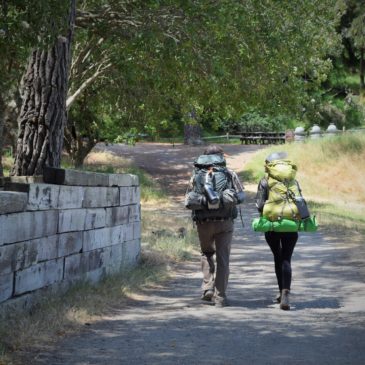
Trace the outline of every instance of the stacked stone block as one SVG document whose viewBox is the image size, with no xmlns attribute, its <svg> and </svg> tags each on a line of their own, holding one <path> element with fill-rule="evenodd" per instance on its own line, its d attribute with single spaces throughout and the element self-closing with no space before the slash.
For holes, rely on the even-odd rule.
<svg viewBox="0 0 365 365">
<path fill-rule="evenodd" d="M 140 205 L 140 190 L 137 176 L 126 174 L 101 174 L 59 169 L 46 169 L 42 182 L 29 183 L 28 180 L 19 178 L 3 180 L 3 189 L 0 193 L 0 304 L 41 289 L 60 284 L 69 284 L 83 279 L 97 281 L 105 275 L 115 273 L 126 267 L 137 264 L 140 253 L 141 224 Z"/>
</svg>

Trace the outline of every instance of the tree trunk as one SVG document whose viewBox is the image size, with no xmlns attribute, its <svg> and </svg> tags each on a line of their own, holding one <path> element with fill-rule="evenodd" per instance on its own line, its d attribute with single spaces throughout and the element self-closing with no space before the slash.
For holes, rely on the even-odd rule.
<svg viewBox="0 0 365 365">
<path fill-rule="evenodd" d="M 190 125 L 192 124 L 187 124 L 185 125 L 184 126 L 184 144 L 193 145 L 199 145 L 203 143 L 202 139 L 201 138 L 202 131 L 200 126 L 196 124 Z"/>
<path fill-rule="evenodd" d="M 1 96 L 0 97 L 0 177 L 4 176 L 3 175 L 2 157 L 3 153 L 3 130 L 4 126 L 5 110 L 5 105 L 3 100 Z"/>
<path fill-rule="evenodd" d="M 365 70 L 365 62 L 364 58 L 365 48 L 361 48 L 360 53 L 360 91 L 362 94 L 365 90 L 365 82 L 364 78 Z"/>
<path fill-rule="evenodd" d="M 28 62 L 27 70 L 23 78 L 21 87 L 22 105 L 18 121 L 18 135 L 16 153 L 12 174 L 17 176 L 42 174 L 43 166 L 60 167 L 63 142 L 64 130 L 67 118 L 66 102 L 71 54 L 71 46 L 75 16 L 75 0 L 70 0 L 69 29 L 66 37 L 60 36 L 50 50 L 35 49 Z"/>
<path fill-rule="evenodd" d="M 65 129 L 65 137 L 64 141 L 65 143 L 65 147 L 71 159 L 72 164 L 77 168 L 79 168 L 83 166 L 84 159 L 96 144 L 97 140 L 94 136 L 90 135 L 87 137 L 78 135 L 74 126 L 67 126 Z"/>
</svg>

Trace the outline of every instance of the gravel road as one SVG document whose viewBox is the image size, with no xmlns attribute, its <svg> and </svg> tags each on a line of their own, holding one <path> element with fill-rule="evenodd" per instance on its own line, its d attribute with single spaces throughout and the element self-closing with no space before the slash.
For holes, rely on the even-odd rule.
<svg viewBox="0 0 365 365">
<path fill-rule="evenodd" d="M 231 272 L 228 294 L 231 305 L 222 309 L 199 300 L 201 276 L 199 269 L 199 257 L 194 257 L 192 261 L 174 268 L 175 275 L 166 285 L 144 292 L 140 299 L 116 310 L 101 321 L 85 328 L 82 333 L 64 339 L 52 349 L 38 353 L 28 364 L 65 365 L 112 365 L 216 364 L 222 365 L 267 364 L 339 364 L 365 365 L 365 241 L 363 235 L 337 232 L 333 233 L 322 230 L 314 234 L 301 234 L 293 258 L 292 307 L 290 311 L 281 311 L 273 301 L 276 294 L 276 287 L 272 255 L 261 234 L 254 233 L 250 228 L 252 217 L 256 214 L 252 198 L 243 207 L 244 227 L 236 220 L 231 260 Z M 137 164 L 145 168 L 154 176 L 159 175 L 159 179 L 177 196 L 185 190 L 187 176 L 191 168 L 191 161 L 202 151 L 201 147 L 188 148 L 180 146 L 138 144 L 135 148 L 120 145 L 108 147 L 116 153 L 133 156 Z M 258 146 L 227 146 L 229 166 L 239 171 Z M 189 214 L 182 209 L 181 214 Z"/>
</svg>

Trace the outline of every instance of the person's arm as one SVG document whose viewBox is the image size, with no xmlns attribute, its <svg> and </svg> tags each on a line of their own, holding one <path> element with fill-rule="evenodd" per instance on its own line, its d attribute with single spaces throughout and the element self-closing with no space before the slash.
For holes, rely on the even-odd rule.
<svg viewBox="0 0 365 365">
<path fill-rule="evenodd" d="M 238 176 L 234 171 L 230 170 L 229 171 L 231 175 L 232 183 L 232 184 L 235 191 L 236 192 L 237 202 L 239 204 L 243 203 L 245 199 L 244 187 L 240 180 Z"/>
<path fill-rule="evenodd" d="M 265 203 L 268 198 L 268 183 L 266 178 L 262 178 L 259 183 L 257 192 L 255 200 L 256 202 L 256 206 L 261 215 L 262 214 Z"/>
</svg>

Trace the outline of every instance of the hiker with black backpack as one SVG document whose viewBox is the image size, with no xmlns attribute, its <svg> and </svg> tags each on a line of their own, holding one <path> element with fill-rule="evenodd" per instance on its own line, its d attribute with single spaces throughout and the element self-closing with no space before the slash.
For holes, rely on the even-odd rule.
<svg viewBox="0 0 365 365">
<path fill-rule="evenodd" d="M 269 155 L 265 160 L 265 166 L 266 176 L 261 179 L 259 183 L 256 198 L 256 205 L 261 217 L 253 220 L 253 227 L 255 231 L 265 232 L 265 238 L 274 256 L 275 270 L 279 290 L 279 294 L 276 299 L 282 310 L 290 310 L 289 298 L 292 276 L 291 259 L 298 237 L 298 231 L 315 231 L 317 227 L 316 225 L 315 218 L 311 218 L 305 201 L 302 196 L 301 190 L 298 182 L 295 178 L 297 170 L 297 166 L 287 158 L 286 152 L 276 152 Z"/>
<path fill-rule="evenodd" d="M 237 205 L 243 202 L 244 197 L 243 188 L 236 173 L 227 169 L 223 151 L 219 146 L 213 145 L 207 147 L 203 154 L 194 162 L 194 170 L 185 199 L 185 207 L 192 210 L 192 219 L 196 223 L 201 249 L 201 267 L 203 276 L 201 300 L 211 301 L 218 307 L 223 307 L 228 305 L 226 294 L 229 274 L 229 260 L 233 230 L 233 222 L 238 214 Z"/>
</svg>

